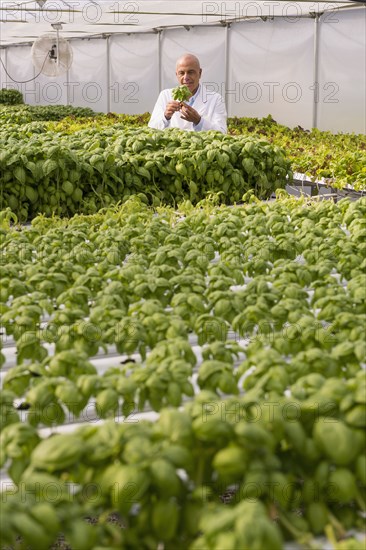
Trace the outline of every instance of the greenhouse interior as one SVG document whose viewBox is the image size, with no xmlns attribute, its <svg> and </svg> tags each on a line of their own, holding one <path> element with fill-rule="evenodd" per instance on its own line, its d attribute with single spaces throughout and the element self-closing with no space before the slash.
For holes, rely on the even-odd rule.
<svg viewBox="0 0 366 550">
<path fill-rule="evenodd" d="M 10 550 L 366 550 L 366 4 L 360 1 L 274 0 L 199 1 L 189 0 L 0 0 L 0 549 Z"/>
</svg>

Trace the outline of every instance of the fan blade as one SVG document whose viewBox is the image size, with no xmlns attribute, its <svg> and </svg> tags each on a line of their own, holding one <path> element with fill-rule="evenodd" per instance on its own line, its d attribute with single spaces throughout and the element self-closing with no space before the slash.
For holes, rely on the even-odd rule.
<svg viewBox="0 0 366 550">
<path fill-rule="evenodd" d="M 36 69 L 46 76 L 58 76 L 64 74 L 71 66 L 73 58 L 73 54 L 71 46 L 64 38 L 58 38 L 53 35 L 43 35 L 36 40 L 33 44 L 31 53 L 33 63 Z"/>
</svg>

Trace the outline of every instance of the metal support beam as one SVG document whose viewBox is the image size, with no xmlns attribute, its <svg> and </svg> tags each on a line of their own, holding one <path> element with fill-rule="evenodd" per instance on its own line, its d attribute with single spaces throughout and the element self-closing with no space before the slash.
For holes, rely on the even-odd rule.
<svg viewBox="0 0 366 550">
<path fill-rule="evenodd" d="M 106 40 L 107 40 L 106 47 L 106 52 L 107 78 L 107 112 L 109 113 L 111 110 L 111 85 L 110 87 L 111 77 L 110 56 L 110 35 L 107 35 Z"/>
<path fill-rule="evenodd" d="M 70 68 L 68 68 L 66 72 L 66 104 L 69 106 L 71 104 L 70 97 Z"/>
<path fill-rule="evenodd" d="M 162 38 L 162 30 L 158 30 L 157 34 L 158 46 L 158 95 L 162 89 L 162 58 L 161 60 L 162 52 L 162 48 L 161 44 Z"/>
<path fill-rule="evenodd" d="M 317 129 L 318 121 L 318 114 L 319 92 L 319 32 L 320 34 L 319 25 L 319 19 L 321 14 L 314 14 L 314 47 L 313 70 L 313 108 L 312 127 Z"/>
<path fill-rule="evenodd" d="M 228 54 L 229 50 L 229 46 L 228 42 L 229 38 L 229 25 L 225 25 L 225 87 L 225 91 L 228 87 L 229 68 L 228 66 L 229 60 L 229 56 Z M 227 113 L 228 111 L 228 105 L 227 94 L 225 93 L 225 102 Z"/>
<path fill-rule="evenodd" d="M 231 25 L 229 23 L 225 25 L 225 88 L 224 86 L 225 92 L 225 102 L 227 113 L 229 112 L 228 100 L 227 97 L 226 90 L 228 89 L 229 75 L 229 58 L 230 60 L 229 53 L 229 30 Z"/>
</svg>

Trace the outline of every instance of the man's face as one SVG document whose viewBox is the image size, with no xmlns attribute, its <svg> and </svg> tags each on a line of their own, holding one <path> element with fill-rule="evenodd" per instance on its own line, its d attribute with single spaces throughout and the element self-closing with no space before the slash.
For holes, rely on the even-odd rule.
<svg viewBox="0 0 366 550">
<path fill-rule="evenodd" d="M 198 87 L 202 71 L 196 61 L 188 57 L 186 57 L 179 61 L 176 67 L 176 74 L 178 81 L 180 85 L 186 85 L 193 95 L 196 91 Z"/>
</svg>

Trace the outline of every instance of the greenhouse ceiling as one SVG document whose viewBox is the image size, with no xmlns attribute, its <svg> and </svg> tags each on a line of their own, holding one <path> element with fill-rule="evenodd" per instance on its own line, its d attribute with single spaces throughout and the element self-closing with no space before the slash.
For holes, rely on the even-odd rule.
<svg viewBox="0 0 366 550">
<path fill-rule="evenodd" d="M 283 17 L 294 20 L 304 16 L 310 17 L 327 12 L 331 22 L 333 10 L 363 6 L 364 2 L 347 1 L 285 0 L 210 1 L 170 0 L 49 0 L 0 0 L 0 48 L 21 43 L 30 43 L 43 34 L 55 33 L 58 27 L 63 38 L 69 39 L 102 36 L 118 33 L 157 32 L 165 28 L 184 26 L 188 31 L 192 26 L 225 24 L 253 19 L 271 20 L 276 17 Z"/>
</svg>

